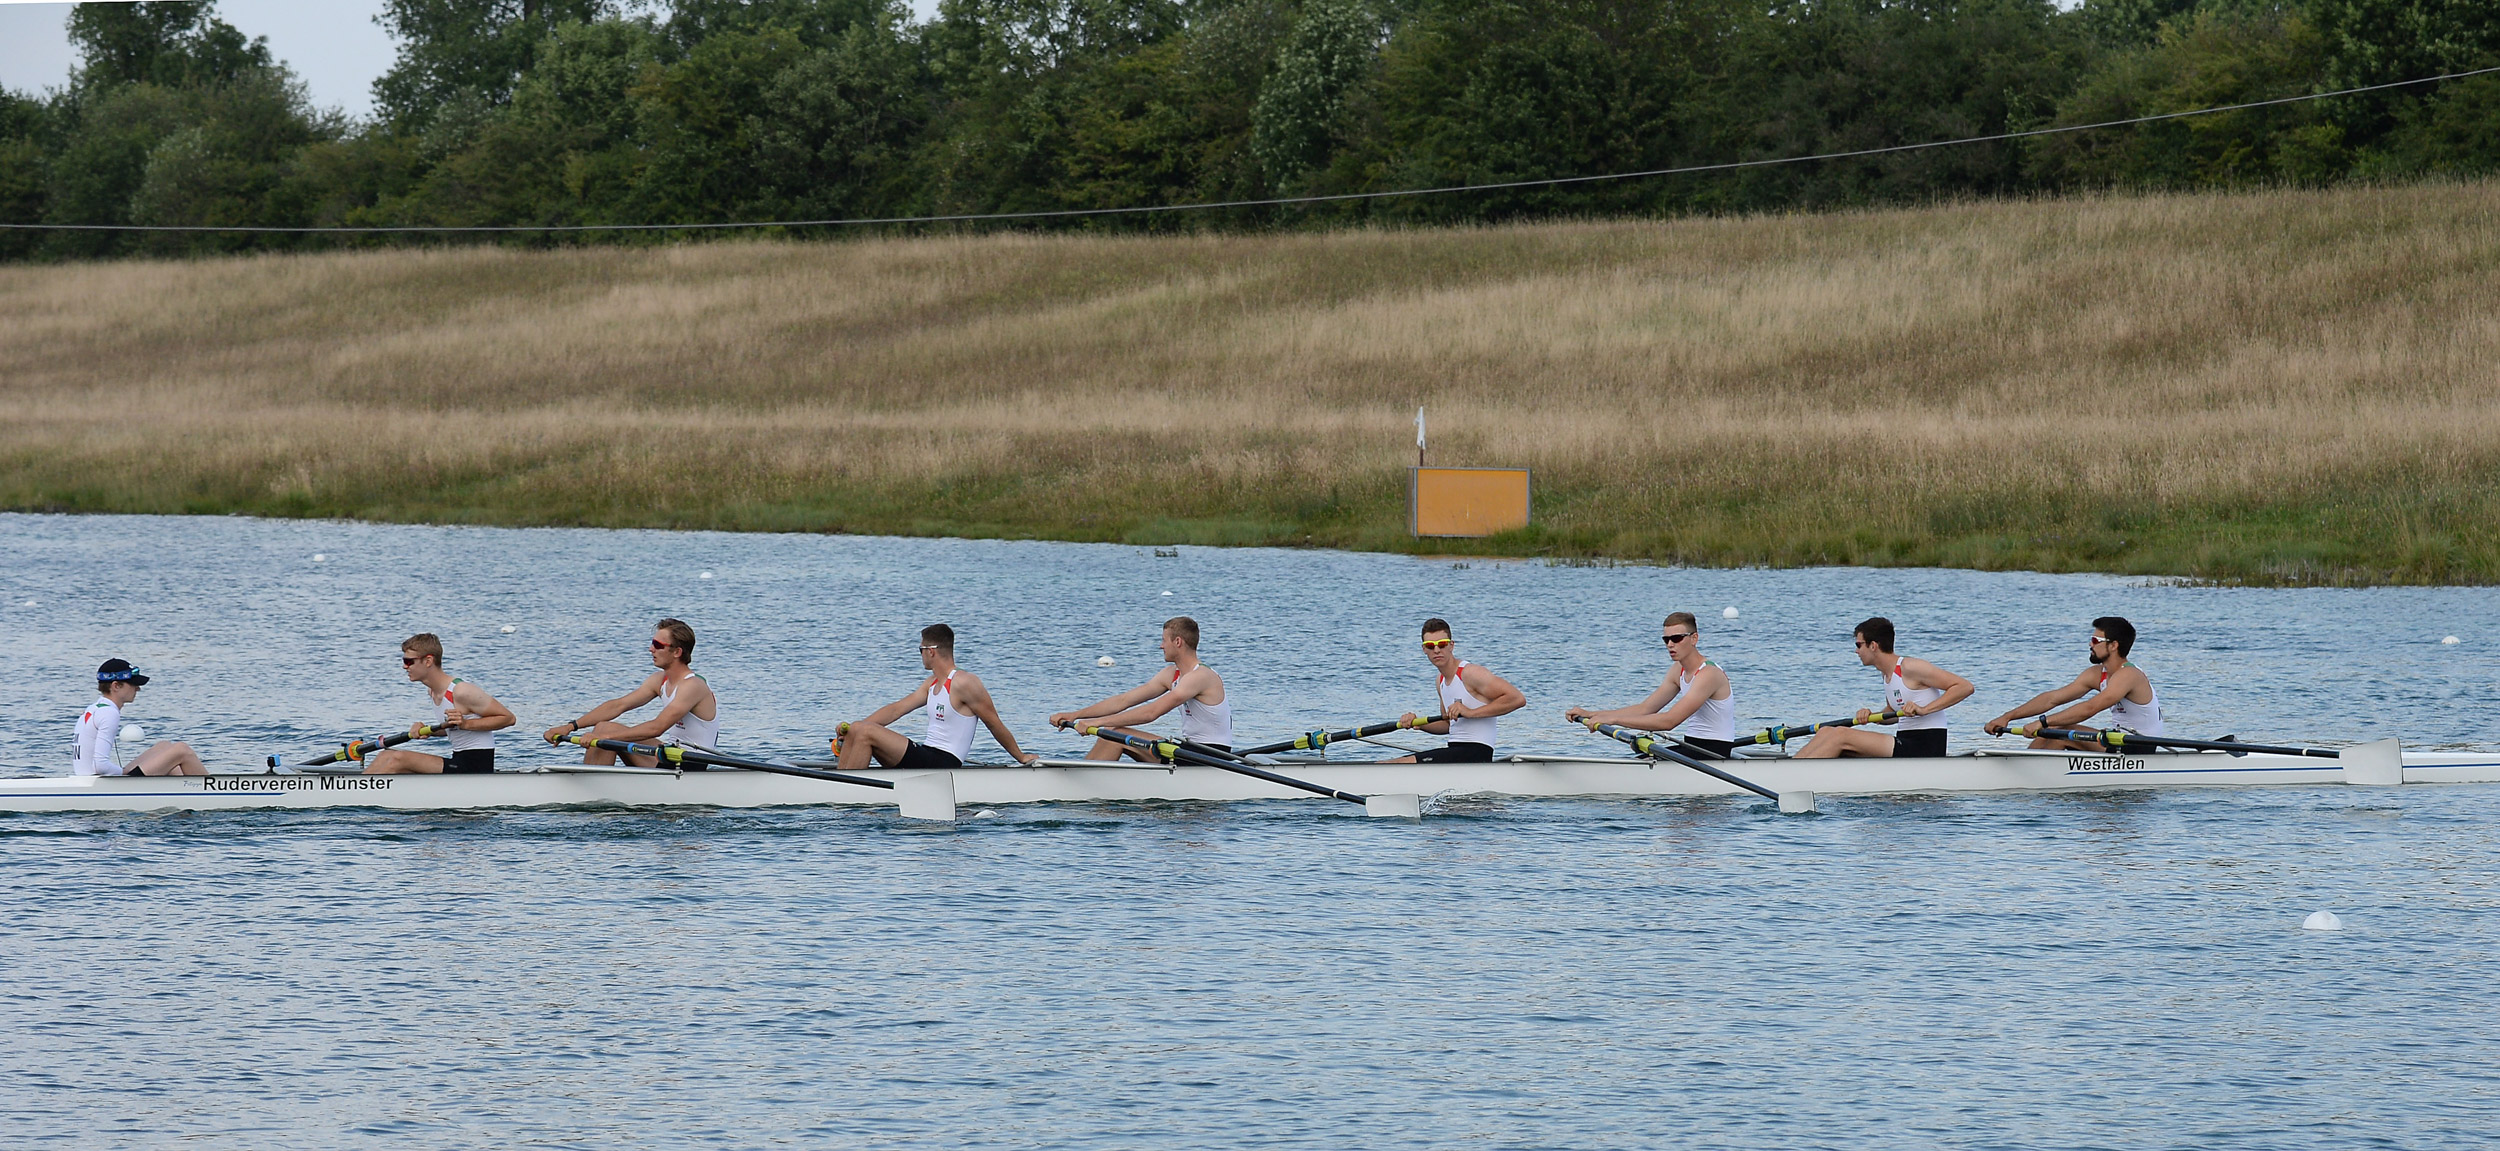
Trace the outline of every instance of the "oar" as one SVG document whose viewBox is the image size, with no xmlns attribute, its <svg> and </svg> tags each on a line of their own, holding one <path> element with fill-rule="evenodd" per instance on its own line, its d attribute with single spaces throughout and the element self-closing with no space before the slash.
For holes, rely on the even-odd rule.
<svg viewBox="0 0 2500 1151">
<path fill-rule="evenodd" d="M 554 740 L 623 754 L 649 756 L 670 763 L 725 767 L 808 778 L 891 790 L 896 786 L 893 781 L 834 771 L 826 771 L 752 759 L 669 744 L 647 744 L 575 735 Z"/>
<path fill-rule="evenodd" d="M 1852 717 L 1798 726 L 1783 725 L 1773 727 L 1732 741 L 1739 745 L 1753 744 L 1758 745 L 1783 744 L 1792 739 L 1805 738 L 1825 728 L 1851 728 L 1859 726 L 1859 721 Z M 1870 717 L 1867 723 L 1883 723 L 1899 718 L 1899 712 L 1889 709 Z"/>
<path fill-rule="evenodd" d="M 1629 745 L 1638 753 L 1652 758 L 1675 762 L 1778 803 L 1782 813 L 1814 811 L 1815 798 L 1811 792 L 1795 792 L 1784 795 L 1719 769 L 1676 750 L 1671 744 L 1647 732 L 1637 731 L 1608 723 L 1585 723 L 1590 731 L 1616 739 Z"/>
<path fill-rule="evenodd" d="M 2124 750 L 2128 745 L 2228 752 L 2236 756 L 2257 753 L 2316 758 L 2343 758 L 2339 750 L 2243 743 L 2233 739 L 2213 741 L 2144 736 L 2113 729 L 2102 731 L 2040 727 L 2032 737 L 2096 744 L 2115 750 Z M 2021 734 L 2010 728 L 2008 733 Z"/>
<path fill-rule="evenodd" d="M 1313 731 L 1282 741 L 1234 751 L 1235 756 L 1262 755 L 1291 750 L 1311 751 L 1324 749 L 1329 743 L 1350 740 L 1363 740 L 1404 729 L 1418 728 L 1446 719 L 1441 714 L 1412 721 L 1391 721 L 1337 731 Z"/>
<path fill-rule="evenodd" d="M 1319 795 L 1365 806 L 1369 814 L 1413 818 L 1419 816 L 1419 799 L 1413 796 L 1366 797 L 1282 775 L 1253 765 L 1195 749 L 1181 741 L 1162 740 L 1119 732 L 1108 728 L 1078 724 L 1075 729 L 1080 733 L 1119 743 L 1130 748 L 1159 756 L 1168 761 L 1220 769 Z"/>
<path fill-rule="evenodd" d="M 440 735 L 444 730 L 440 724 L 424 726 L 417 734 L 403 731 L 367 740 L 358 739 L 343 745 L 338 750 L 323 756 L 293 765 L 296 770 L 311 770 L 337 763 L 352 760 L 361 766 L 366 755 L 378 750 L 395 747 L 415 739 Z M 266 764 L 273 769 L 282 766 L 277 755 L 269 755 Z"/>
</svg>

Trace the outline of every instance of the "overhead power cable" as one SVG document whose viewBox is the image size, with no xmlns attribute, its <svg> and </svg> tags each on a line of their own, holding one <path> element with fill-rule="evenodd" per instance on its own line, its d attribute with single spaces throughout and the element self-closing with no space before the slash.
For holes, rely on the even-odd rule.
<svg viewBox="0 0 2500 1151">
<path fill-rule="evenodd" d="M 449 234 L 700 231 L 988 222 L 1153 214 L 1375 200 L 1535 188 L 1717 172 L 1867 157 L 2091 131 L 2313 101 L 2499 73 L 2500 65 L 2415 79 L 2116 120 L 1834 152 L 1602 174 L 1409 189 L 1180 204 L 889 217 L 677 223 L 533 225 L 399 225 L 343 226 L 54 224 L 0 224 L 0 229 L 23 230 L 252 234 Z"/>
</svg>

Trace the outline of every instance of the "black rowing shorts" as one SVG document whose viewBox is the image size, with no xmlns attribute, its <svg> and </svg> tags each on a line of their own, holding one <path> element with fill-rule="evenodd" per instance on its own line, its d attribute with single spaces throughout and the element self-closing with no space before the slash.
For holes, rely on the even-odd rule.
<svg viewBox="0 0 2500 1151">
<path fill-rule="evenodd" d="M 453 751 L 449 756 L 444 758 L 446 774 L 484 774 L 494 772 L 494 751 L 491 747 Z"/>
<path fill-rule="evenodd" d="M 963 766 L 962 761 L 952 754 L 926 745 L 917 741 L 910 741 L 901 760 L 893 765 L 892 769 L 933 772 L 958 770 Z"/>
<path fill-rule="evenodd" d="M 1494 758 L 1494 748 L 1490 745 L 1474 742 L 1458 741 L 1441 748 L 1423 750 L 1415 753 L 1415 761 L 1421 763 L 1491 763 Z"/>
<path fill-rule="evenodd" d="M 1732 759 L 1735 745 L 1733 741 L 1694 737 L 1684 737 L 1683 742 L 1712 753 L 1723 759 Z"/>
<path fill-rule="evenodd" d="M 1895 732 L 1893 758 L 1917 758 L 1942 757 L 1947 754 L 1947 728 L 1929 728 Z"/>
</svg>

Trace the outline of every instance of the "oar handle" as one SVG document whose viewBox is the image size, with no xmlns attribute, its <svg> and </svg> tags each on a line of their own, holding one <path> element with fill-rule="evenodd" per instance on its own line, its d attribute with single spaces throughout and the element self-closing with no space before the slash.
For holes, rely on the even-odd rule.
<svg viewBox="0 0 2500 1151">
<path fill-rule="evenodd" d="M 1645 732 L 1638 732 L 1613 724 L 1602 724 L 1590 722 L 1590 730 L 1628 744 L 1639 754 L 1677 763 L 1776 802 L 1780 799 L 1779 793 L 1706 764 L 1675 749 L 1665 741 Z"/>
<path fill-rule="evenodd" d="M 359 738 L 342 745 L 339 750 L 295 765 L 298 769 L 319 767 L 350 760 L 362 764 L 366 755 L 373 751 L 392 748 L 416 738 L 430 738 L 441 734 L 444 729 L 440 724 L 425 725 L 416 735 L 403 731 L 365 739 Z M 274 768 L 281 765 L 276 755 L 267 758 L 268 766 Z"/>
<path fill-rule="evenodd" d="M 1739 744 L 1782 745 L 1792 739 L 1805 738 L 1826 728 L 1853 728 L 1860 724 L 1854 716 L 1802 725 L 1782 725 L 1768 728 L 1749 736 L 1733 741 Z M 1866 722 L 1874 724 L 1887 723 L 1902 717 L 1899 711 L 1888 708 L 1880 712 L 1872 714 Z"/>
<path fill-rule="evenodd" d="M 1167 763 L 1180 763 L 1215 768 L 1328 797 L 1368 806 L 1367 797 L 1289 777 L 1242 762 L 1230 761 L 1195 750 L 1184 741 L 1154 740 L 1119 732 L 1099 726 L 1080 725 L 1076 728 L 1082 734 L 1115 741 L 1137 750 L 1148 751 L 1159 756 Z"/>
<path fill-rule="evenodd" d="M 576 735 L 562 740 L 579 746 L 625 754 L 651 756 L 675 765 L 715 766 L 838 782 L 890 790 L 895 786 L 892 781 L 840 772 L 806 768 L 665 744 L 646 744 Z"/>
<path fill-rule="evenodd" d="M 1322 751 L 1329 743 L 1350 740 L 1360 740 L 1405 729 L 1417 729 L 1448 719 L 1446 715 L 1436 714 L 1426 717 L 1420 717 L 1410 722 L 1403 719 L 1332 731 L 1320 730 L 1306 732 L 1291 739 L 1237 750 L 1236 754 L 1243 756 L 1269 754 L 1285 751 Z"/>
</svg>

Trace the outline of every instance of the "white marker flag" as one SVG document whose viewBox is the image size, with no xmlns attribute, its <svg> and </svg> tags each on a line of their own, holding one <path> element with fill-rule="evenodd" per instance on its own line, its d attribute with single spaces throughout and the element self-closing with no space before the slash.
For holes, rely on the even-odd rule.
<svg viewBox="0 0 2500 1151">
<path fill-rule="evenodd" d="M 1416 445 L 1421 452 L 1426 446 L 1426 430 L 1424 408 L 1419 406 L 1416 418 L 1416 426 L 1417 432 Z"/>
</svg>

